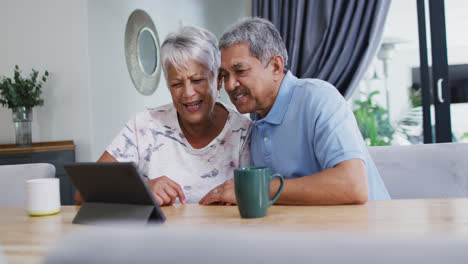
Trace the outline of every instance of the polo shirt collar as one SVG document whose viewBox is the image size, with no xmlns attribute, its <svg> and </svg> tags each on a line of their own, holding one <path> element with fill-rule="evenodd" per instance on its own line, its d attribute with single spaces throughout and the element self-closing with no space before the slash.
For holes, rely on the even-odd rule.
<svg viewBox="0 0 468 264">
<path fill-rule="evenodd" d="M 274 103 L 272 107 L 267 115 L 263 120 L 269 123 L 278 125 L 281 124 L 288 107 L 293 93 L 293 89 L 295 82 L 297 78 L 296 78 L 289 70 L 283 79 L 279 90 Z M 255 120 L 259 120 L 262 118 L 257 114 L 255 114 Z"/>
</svg>

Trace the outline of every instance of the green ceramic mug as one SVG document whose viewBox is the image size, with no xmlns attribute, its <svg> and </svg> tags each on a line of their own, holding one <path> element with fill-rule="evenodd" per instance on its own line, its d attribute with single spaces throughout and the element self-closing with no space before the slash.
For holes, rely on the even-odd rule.
<svg viewBox="0 0 468 264">
<path fill-rule="evenodd" d="M 284 178 L 279 174 L 271 175 L 268 167 L 247 167 L 243 168 L 239 168 L 235 169 L 234 173 L 235 191 L 237 203 L 241 217 L 244 218 L 251 218 L 264 217 L 267 213 L 268 208 L 274 203 L 279 196 L 283 188 L 284 182 Z M 274 177 L 278 177 L 281 182 L 279 189 L 271 201 L 270 199 L 270 182 Z"/>
</svg>

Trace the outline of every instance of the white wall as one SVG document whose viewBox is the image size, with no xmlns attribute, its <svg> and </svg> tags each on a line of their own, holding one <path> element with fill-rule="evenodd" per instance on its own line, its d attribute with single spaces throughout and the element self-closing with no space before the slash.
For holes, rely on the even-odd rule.
<svg viewBox="0 0 468 264">
<path fill-rule="evenodd" d="M 29 75 L 32 67 L 42 72 L 47 69 L 50 73 L 50 77 L 45 86 L 43 97 L 45 102 L 44 106 L 33 108 L 33 142 L 42 141 L 74 140 L 77 145 L 76 153 L 79 160 L 90 156 L 91 152 L 90 142 L 91 136 L 89 85 L 88 35 L 87 30 L 88 19 L 87 10 L 87 1 L 83 0 L 68 1 L 56 0 L 43 0 L 39 1 L 23 0 L 0 0 L 0 76 L 8 76 L 12 77 L 14 64 L 18 64 L 25 75 Z M 0 108 L 0 144 L 14 143 L 15 139 L 10 109 Z"/>
<path fill-rule="evenodd" d="M 158 32 L 161 45 L 168 33 L 178 30 L 182 24 L 187 25 L 191 24 L 204 27 L 211 31 L 219 38 L 225 28 L 241 17 L 246 15 L 245 1 L 213 0 L 181 0 L 175 1 L 153 0 L 117 1 L 109 0 L 89 1 L 89 38 L 90 70 L 92 109 L 92 123 L 93 127 L 92 136 L 93 148 L 92 159 L 96 159 L 101 155 L 105 148 L 128 120 L 135 112 L 142 111 L 146 107 L 153 107 L 172 102 L 162 73 L 158 89 L 150 96 L 144 96 L 139 94 L 134 87 L 127 71 L 124 54 L 124 35 L 126 22 L 132 11 L 138 8 L 146 11 L 152 18 Z"/>
<path fill-rule="evenodd" d="M 77 146 L 76 152 L 78 161 L 95 161 L 129 118 L 137 111 L 141 111 L 146 107 L 153 107 L 172 102 L 162 74 L 159 87 L 152 96 L 141 96 L 134 88 L 127 71 L 124 54 L 124 33 L 128 17 L 134 9 L 142 9 L 149 13 L 158 30 L 161 43 L 169 32 L 179 29 L 181 24 L 192 24 L 207 28 L 219 37 L 226 28 L 238 19 L 250 13 L 251 0 L 236 1 L 222 0 L 131 0 L 125 1 L 103 0 L 76 0 L 72 1 L 54 0 L 0 0 L 0 76 L 12 76 L 13 67 L 16 63 L 28 73 L 32 66 L 41 71 L 47 69 L 51 75 L 45 87 L 43 97 L 46 105 L 34 109 L 33 134 L 33 141 L 52 141 L 73 139 Z M 15 139 L 10 109 L 0 108 L 0 144 L 14 143 Z M 223 100 L 228 100 L 224 95 Z"/>
</svg>

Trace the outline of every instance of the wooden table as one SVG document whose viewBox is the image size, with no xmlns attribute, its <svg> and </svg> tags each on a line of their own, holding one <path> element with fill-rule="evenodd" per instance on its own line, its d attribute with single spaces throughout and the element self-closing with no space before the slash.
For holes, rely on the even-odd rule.
<svg viewBox="0 0 468 264">
<path fill-rule="evenodd" d="M 185 227 L 207 227 L 220 228 L 224 227 L 257 230 L 280 230 L 287 231 L 356 233 L 360 235 L 380 235 L 405 236 L 412 237 L 418 235 L 440 235 L 468 237 L 468 199 L 436 199 L 432 200 L 407 200 L 371 201 L 364 205 L 350 206 L 274 206 L 270 208 L 267 217 L 254 219 L 240 219 L 236 206 L 205 206 L 193 205 L 162 207 L 168 220 L 161 226 L 166 227 L 180 226 Z M 39 263 L 49 247 L 55 243 L 72 230 L 99 228 L 88 226 L 70 224 L 79 208 L 75 206 L 63 206 L 60 214 L 44 217 L 29 217 L 21 207 L 0 207 L 0 244 L 7 259 L 8 263 Z"/>
</svg>

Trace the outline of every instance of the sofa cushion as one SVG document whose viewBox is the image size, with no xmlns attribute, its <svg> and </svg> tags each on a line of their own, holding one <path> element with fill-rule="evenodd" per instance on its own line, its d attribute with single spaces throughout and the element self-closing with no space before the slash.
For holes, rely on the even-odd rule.
<svg viewBox="0 0 468 264">
<path fill-rule="evenodd" d="M 422 198 L 445 198 L 468 197 L 468 144 L 462 143 L 440 143 L 438 144 L 424 144 L 405 146 L 393 146 L 369 147 L 369 151 L 392 198 L 393 199 Z"/>
</svg>

